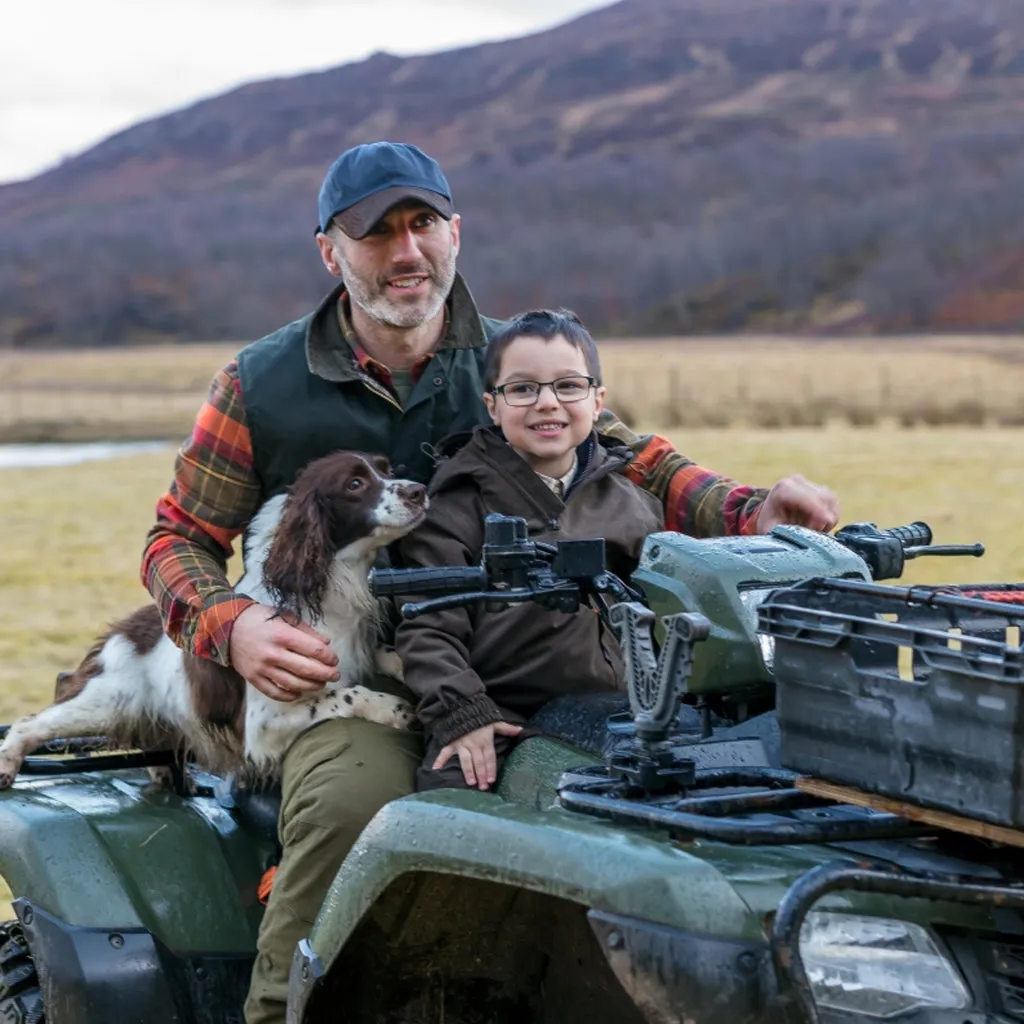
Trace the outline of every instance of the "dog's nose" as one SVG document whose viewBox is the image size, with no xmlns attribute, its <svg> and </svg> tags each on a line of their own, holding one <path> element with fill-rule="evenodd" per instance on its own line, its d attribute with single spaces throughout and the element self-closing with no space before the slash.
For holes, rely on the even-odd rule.
<svg viewBox="0 0 1024 1024">
<path fill-rule="evenodd" d="M 409 483 L 399 486 L 397 492 L 400 499 L 412 505 L 423 506 L 426 496 L 426 488 L 423 484 L 415 483 Z"/>
</svg>

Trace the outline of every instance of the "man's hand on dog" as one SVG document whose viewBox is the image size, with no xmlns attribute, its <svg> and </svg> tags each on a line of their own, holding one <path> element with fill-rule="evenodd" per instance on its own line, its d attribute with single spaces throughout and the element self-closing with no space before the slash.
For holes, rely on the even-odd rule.
<svg viewBox="0 0 1024 1024">
<path fill-rule="evenodd" d="M 229 642 L 230 665 L 262 693 L 271 699 L 287 702 L 320 690 L 326 683 L 340 679 L 337 656 L 331 649 L 327 639 L 308 626 L 288 617 L 265 605 L 256 604 L 248 607 L 235 619 Z"/>
<path fill-rule="evenodd" d="M 471 731 L 442 748 L 432 766 L 433 770 L 439 770 L 454 756 L 458 756 L 465 780 L 468 786 L 486 790 L 495 783 L 497 776 L 497 760 L 494 739 L 495 734 L 515 736 L 522 732 L 522 727 L 504 722 L 496 722 Z"/>
</svg>

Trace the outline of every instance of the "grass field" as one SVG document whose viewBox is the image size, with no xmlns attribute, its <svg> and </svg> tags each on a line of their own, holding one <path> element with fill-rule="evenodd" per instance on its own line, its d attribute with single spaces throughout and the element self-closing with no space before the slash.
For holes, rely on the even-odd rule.
<svg viewBox="0 0 1024 1024">
<path fill-rule="evenodd" d="M 0 556 L 0 722 L 33 709 L 48 698 L 56 672 L 74 666 L 103 624 L 148 599 L 138 577 L 140 555 L 157 496 L 169 481 L 173 449 L 74 467 L 0 470 L 0 512 L 4 533 Z M 931 522 L 939 540 L 947 542 L 985 541 L 989 552 L 984 560 L 922 560 L 911 565 L 914 580 L 1024 578 L 1024 538 L 1018 522 L 1019 496 L 1024 485 L 1024 464 L 1020 457 L 1024 429 L 953 429 L 905 431 L 838 428 L 822 430 L 784 430 L 765 432 L 746 430 L 670 432 L 675 444 L 699 461 L 747 482 L 767 484 L 787 472 L 800 471 L 835 488 L 843 502 L 843 521 L 868 517 L 887 524 L 923 518 Z"/>
<path fill-rule="evenodd" d="M 817 426 L 836 421 L 858 425 L 1024 425 L 1024 338 L 950 336 L 910 339 L 707 338 L 601 342 L 602 362 L 613 408 L 632 423 L 673 427 L 756 426 L 766 428 Z M 214 373 L 237 352 L 238 343 L 44 353 L 0 352 L 0 442 L 183 437 Z"/>
</svg>

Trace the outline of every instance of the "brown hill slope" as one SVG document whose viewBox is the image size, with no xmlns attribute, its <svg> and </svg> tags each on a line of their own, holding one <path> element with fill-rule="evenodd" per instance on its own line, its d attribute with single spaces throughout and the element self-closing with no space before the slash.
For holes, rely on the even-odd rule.
<svg viewBox="0 0 1024 1024">
<path fill-rule="evenodd" d="M 1024 288 L 1016 294 L 1024 237 L 1024 6 L 1017 0 L 626 0 L 553 30 L 519 39 L 404 60 L 385 53 L 323 73 L 257 83 L 129 129 L 34 180 L 0 188 L 0 345 L 112 343 L 151 337 L 249 337 L 303 311 L 327 286 L 312 244 L 316 190 L 326 164 L 349 143 L 384 137 L 416 142 L 437 156 L 448 170 L 465 223 L 464 270 L 482 306 L 498 315 L 532 303 L 570 303 L 597 327 L 622 330 L 719 330 L 749 327 L 1017 327 L 1024 317 Z"/>
</svg>

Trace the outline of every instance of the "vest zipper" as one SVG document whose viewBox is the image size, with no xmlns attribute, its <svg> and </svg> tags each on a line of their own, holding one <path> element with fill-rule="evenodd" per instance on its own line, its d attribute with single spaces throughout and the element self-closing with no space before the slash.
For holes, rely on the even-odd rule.
<svg viewBox="0 0 1024 1024">
<path fill-rule="evenodd" d="M 385 399 L 400 412 L 404 412 L 402 406 L 386 388 L 361 374 L 359 379 L 364 386 L 373 393 Z"/>
</svg>

